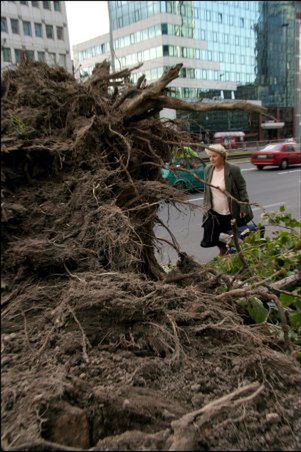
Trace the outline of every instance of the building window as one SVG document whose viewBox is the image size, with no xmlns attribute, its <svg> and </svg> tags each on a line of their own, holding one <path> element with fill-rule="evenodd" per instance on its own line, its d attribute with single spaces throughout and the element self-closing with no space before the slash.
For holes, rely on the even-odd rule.
<svg viewBox="0 0 301 452">
<path fill-rule="evenodd" d="M 6 33 L 8 32 L 7 25 L 7 21 L 6 17 L 1 17 L 1 32 L 6 32 Z"/>
<path fill-rule="evenodd" d="M 13 61 L 11 59 L 11 50 L 10 48 L 2 47 L 3 62 L 9 62 Z"/>
<path fill-rule="evenodd" d="M 166 1 L 160 1 L 160 9 L 161 13 L 166 13 Z"/>
<path fill-rule="evenodd" d="M 39 7 L 39 2 L 37 1 L 33 1 L 31 2 L 32 6 L 33 7 Z"/>
<path fill-rule="evenodd" d="M 49 10 L 50 10 L 50 1 L 43 1 L 43 8 Z"/>
<path fill-rule="evenodd" d="M 11 17 L 10 21 L 11 23 L 11 27 L 12 33 L 17 34 L 19 34 L 19 23 L 17 19 L 12 19 Z"/>
<path fill-rule="evenodd" d="M 41 51 L 39 51 L 37 52 L 38 60 L 38 61 L 43 62 L 45 62 L 46 61 L 45 56 L 45 52 Z"/>
<path fill-rule="evenodd" d="M 135 9 L 134 14 L 135 21 L 137 21 L 141 20 L 141 14 L 140 10 L 136 10 Z"/>
<path fill-rule="evenodd" d="M 21 55 L 22 51 L 20 49 L 16 49 L 14 50 L 15 56 L 15 62 L 18 63 L 19 63 L 21 59 Z"/>
<path fill-rule="evenodd" d="M 59 26 L 56 27 L 57 39 L 60 40 L 64 40 L 64 38 L 63 27 Z"/>
<path fill-rule="evenodd" d="M 240 27 L 244 27 L 244 18 L 240 18 Z"/>
<path fill-rule="evenodd" d="M 211 12 L 208 10 L 206 10 L 206 20 L 209 21 L 211 20 Z"/>
<path fill-rule="evenodd" d="M 161 25 L 161 29 L 162 35 L 167 35 L 168 33 L 168 28 L 167 23 L 162 23 Z"/>
<path fill-rule="evenodd" d="M 239 45 L 239 36 L 235 36 L 235 45 Z"/>
<path fill-rule="evenodd" d="M 61 12 L 61 8 L 60 1 L 53 1 L 54 10 L 60 12 Z"/>
<path fill-rule="evenodd" d="M 59 65 L 65 68 L 66 68 L 66 55 L 64 54 L 59 54 L 59 62 L 58 60 Z"/>
<path fill-rule="evenodd" d="M 223 19 L 222 17 L 222 13 L 218 13 L 218 23 L 222 23 Z"/>
<path fill-rule="evenodd" d="M 207 79 L 207 70 L 203 69 L 202 72 L 202 77 L 203 79 Z"/>
<path fill-rule="evenodd" d="M 163 45 L 163 56 L 169 56 L 169 46 L 167 45 Z"/>
<path fill-rule="evenodd" d="M 181 57 L 187 58 L 188 57 L 187 50 L 189 50 L 185 47 L 181 47 Z"/>
<path fill-rule="evenodd" d="M 38 37 L 42 38 L 42 24 L 38 23 L 37 23 L 34 24 L 35 30 L 35 36 Z"/>
<path fill-rule="evenodd" d="M 20 4 L 28 6 L 28 1 L 20 1 Z"/>
<path fill-rule="evenodd" d="M 30 50 L 25 50 L 25 54 L 28 60 L 33 61 L 34 61 L 34 51 Z"/>
<path fill-rule="evenodd" d="M 217 32 L 213 32 L 213 42 L 217 42 L 218 41 Z"/>
<path fill-rule="evenodd" d="M 189 98 L 189 94 L 190 94 L 189 88 L 183 88 L 183 97 L 185 98 Z"/>
<path fill-rule="evenodd" d="M 27 21 L 23 21 L 23 32 L 25 36 L 31 36 L 31 26 L 30 22 Z"/>
<path fill-rule="evenodd" d="M 234 16 L 230 15 L 229 18 L 229 25 L 234 25 Z"/>
<path fill-rule="evenodd" d="M 54 39 L 53 26 L 51 25 L 46 25 L 46 35 L 48 39 Z"/>
<path fill-rule="evenodd" d="M 49 59 L 49 63 L 54 65 L 55 63 L 56 65 L 56 54 L 54 53 L 50 53 L 49 51 L 48 55 Z"/>
</svg>

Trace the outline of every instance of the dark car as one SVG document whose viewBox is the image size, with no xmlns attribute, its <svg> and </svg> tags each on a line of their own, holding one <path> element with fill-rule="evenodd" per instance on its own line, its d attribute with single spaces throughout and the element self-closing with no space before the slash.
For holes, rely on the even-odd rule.
<svg viewBox="0 0 301 452">
<path fill-rule="evenodd" d="M 281 169 L 285 170 L 288 166 L 301 163 L 301 154 L 300 145 L 297 149 L 296 143 L 292 142 L 283 142 L 281 143 L 271 143 L 263 148 L 262 150 L 255 152 L 251 153 L 251 163 L 261 170 L 266 166 L 277 166 Z"/>
</svg>

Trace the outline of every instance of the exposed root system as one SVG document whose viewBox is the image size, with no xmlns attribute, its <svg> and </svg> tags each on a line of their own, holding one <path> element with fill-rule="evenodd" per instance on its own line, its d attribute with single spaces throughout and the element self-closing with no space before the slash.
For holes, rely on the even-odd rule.
<svg viewBox="0 0 301 452">
<path fill-rule="evenodd" d="M 159 120 L 156 115 L 164 106 L 199 110 L 208 108 L 200 102 L 197 106 L 168 98 L 165 92 L 167 84 L 179 75 L 180 65 L 168 70 L 156 83 L 131 85 L 126 81 L 130 70 L 110 75 L 107 61 L 97 66 L 89 80 L 80 84 L 61 68 L 23 61 L 18 68 L 4 73 L 2 85 L 2 450 L 296 450 L 300 445 L 300 369 L 275 341 L 267 329 L 245 324 L 230 296 L 224 299 L 214 296 L 212 287 L 227 284 L 227 278 L 204 269 L 179 250 L 179 264 L 175 272 L 167 276 L 156 260 L 154 226 L 159 220 L 157 215 L 160 204 L 182 202 L 185 195 L 163 183 L 159 167 L 170 158 L 176 147 L 191 141 L 191 137 L 175 128 L 178 124 Z M 241 103 L 233 107 L 265 113 L 259 107 Z"/>
</svg>

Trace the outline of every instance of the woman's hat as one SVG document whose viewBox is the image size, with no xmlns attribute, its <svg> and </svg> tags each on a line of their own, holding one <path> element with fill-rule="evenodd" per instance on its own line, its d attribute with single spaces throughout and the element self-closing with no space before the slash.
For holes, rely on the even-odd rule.
<svg viewBox="0 0 301 452">
<path fill-rule="evenodd" d="M 211 146 L 210 144 L 210 149 L 205 148 L 205 152 L 209 155 L 210 151 L 215 152 L 219 154 L 226 159 L 228 155 L 228 153 L 226 149 L 225 149 L 223 145 L 219 144 L 212 144 Z"/>
</svg>

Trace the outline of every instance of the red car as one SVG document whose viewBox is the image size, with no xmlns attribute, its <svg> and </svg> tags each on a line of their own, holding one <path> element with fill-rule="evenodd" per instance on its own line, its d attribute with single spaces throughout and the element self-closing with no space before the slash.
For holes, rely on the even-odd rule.
<svg viewBox="0 0 301 452">
<path fill-rule="evenodd" d="M 290 165 L 301 164 L 301 150 L 299 145 L 297 149 L 296 143 L 292 142 L 284 142 L 280 143 L 271 143 L 266 146 L 261 150 L 251 154 L 251 163 L 255 165 L 258 170 L 262 170 L 266 166 L 277 166 L 281 169 L 286 169 Z"/>
</svg>

